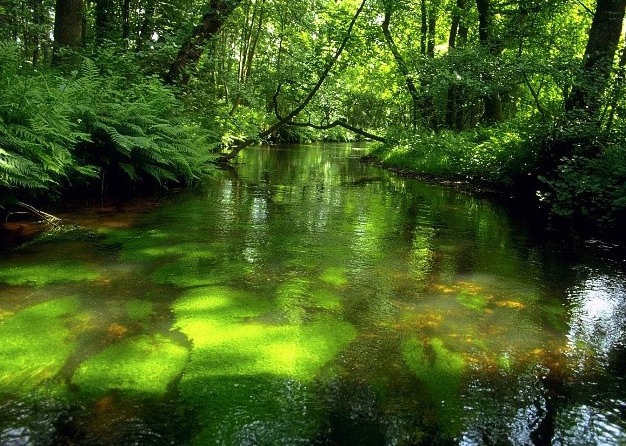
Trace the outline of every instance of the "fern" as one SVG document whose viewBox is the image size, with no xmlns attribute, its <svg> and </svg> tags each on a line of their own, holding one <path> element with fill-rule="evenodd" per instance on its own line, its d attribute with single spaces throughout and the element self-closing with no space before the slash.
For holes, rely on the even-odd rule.
<svg viewBox="0 0 626 446">
<path fill-rule="evenodd" d="M 202 143 L 205 133 L 186 119 L 180 111 L 181 105 L 171 92 L 155 79 L 143 79 L 136 75 L 132 84 L 123 76 L 103 75 L 97 61 L 85 59 L 80 69 L 68 77 L 61 77 L 52 72 L 22 71 L 16 44 L 0 41 L 0 144 L 0 196 L 19 199 L 21 195 L 58 190 L 69 184 L 76 186 L 103 174 L 110 183 L 124 178 L 126 184 L 155 185 L 166 187 L 173 182 L 190 183 L 206 172 L 211 156 Z"/>
</svg>

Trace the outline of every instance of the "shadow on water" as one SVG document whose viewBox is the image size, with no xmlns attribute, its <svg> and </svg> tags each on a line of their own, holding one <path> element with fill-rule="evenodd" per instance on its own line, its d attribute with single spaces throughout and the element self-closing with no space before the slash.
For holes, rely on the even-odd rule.
<svg viewBox="0 0 626 446">
<path fill-rule="evenodd" d="M 211 180 L 203 190 L 141 205 L 89 208 L 75 216 L 83 231 L 41 239 L 0 256 L 0 443 L 8 445 L 406 445 L 617 445 L 626 443 L 626 292 L 624 262 L 616 253 L 545 237 L 527 221 L 512 220 L 506 210 L 478 196 L 400 178 L 358 161 L 362 151 L 347 145 L 254 148 L 243 153 L 236 167 Z"/>
</svg>

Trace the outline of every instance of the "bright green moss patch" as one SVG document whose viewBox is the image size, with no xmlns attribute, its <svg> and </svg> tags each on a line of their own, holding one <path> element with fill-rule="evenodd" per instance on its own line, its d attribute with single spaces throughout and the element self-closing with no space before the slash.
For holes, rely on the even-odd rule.
<svg viewBox="0 0 626 446">
<path fill-rule="evenodd" d="M 94 281 L 100 279 L 100 273 L 93 268 L 83 263 L 72 261 L 58 261 L 46 260 L 41 263 L 16 265 L 5 265 L 0 268 L 0 282 L 16 286 L 23 285 L 42 286 L 53 283 L 88 281 Z"/>
<path fill-rule="evenodd" d="M 197 290 L 174 304 L 174 311 L 177 317 L 176 326 L 195 344 L 191 364 L 185 376 L 220 376 L 266 374 L 307 380 L 312 378 L 322 365 L 330 360 L 357 335 L 351 324 L 329 317 L 318 316 L 309 322 L 301 323 L 278 324 L 271 316 L 274 311 L 270 305 L 254 295 L 221 287 L 210 287 L 202 290 Z"/>
<path fill-rule="evenodd" d="M 90 394 L 102 394 L 114 389 L 135 394 L 161 395 L 165 393 L 169 384 L 180 375 L 186 362 L 188 354 L 187 349 L 160 335 L 145 336 L 130 339 L 110 347 L 84 362 L 77 370 L 72 380 L 84 392 Z"/>
<path fill-rule="evenodd" d="M 209 287 L 192 290 L 172 306 L 176 317 L 175 326 L 193 342 L 193 349 L 179 386 L 182 397 L 202 415 L 201 420 L 212 420 L 203 427 L 194 444 L 241 444 L 246 440 L 239 435 L 251 435 L 259 441 L 269 434 L 273 435 L 256 444 L 280 444 L 290 438 L 289 444 L 296 443 L 303 433 L 314 434 L 316 426 L 312 426 L 310 416 L 304 417 L 302 412 L 307 410 L 307 402 L 291 407 L 301 395 L 302 387 L 308 383 L 350 342 L 356 337 L 356 331 L 350 324 L 326 315 L 318 315 L 286 321 L 283 316 L 287 299 L 305 299 L 308 282 L 288 281 L 277 290 L 278 297 L 268 299 L 256 294 L 224 287 Z M 260 431 L 256 432 L 241 432 L 242 425 Z M 265 424 L 272 425 L 272 429 L 265 429 Z"/>
<path fill-rule="evenodd" d="M 63 298 L 39 304 L 23 310 L 0 322 L 0 390 L 10 392 L 21 392 L 26 393 L 33 389 L 44 381 L 55 377 L 61 369 L 75 347 L 68 327 L 79 308 L 77 299 L 69 298 Z"/>
<path fill-rule="evenodd" d="M 320 280 L 326 283 L 337 287 L 341 287 L 345 286 L 348 282 L 346 275 L 346 272 L 344 268 L 334 267 L 329 267 L 324 270 L 320 276 Z"/>
</svg>

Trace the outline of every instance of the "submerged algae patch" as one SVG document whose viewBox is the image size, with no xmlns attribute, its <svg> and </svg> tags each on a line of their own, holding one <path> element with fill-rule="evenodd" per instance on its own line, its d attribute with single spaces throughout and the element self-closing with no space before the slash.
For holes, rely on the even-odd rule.
<svg viewBox="0 0 626 446">
<path fill-rule="evenodd" d="M 0 282 L 15 286 L 23 285 L 42 286 L 54 283 L 86 281 L 92 281 L 100 279 L 100 273 L 93 268 L 83 263 L 75 261 L 58 261 L 46 260 L 42 263 L 15 265 L 6 265 L 0 267 Z"/>
<path fill-rule="evenodd" d="M 280 324 L 263 321 L 263 316 L 272 313 L 273 308 L 269 303 L 250 293 L 234 291 L 224 287 L 210 287 L 191 292 L 174 305 L 174 312 L 177 318 L 176 325 L 195 345 L 191 360 L 191 369 L 197 366 L 194 372 L 204 376 L 243 375 L 266 374 L 307 380 L 313 378 L 322 365 L 329 361 L 356 336 L 356 331 L 350 324 L 329 316 L 317 315 L 307 322 Z"/>
<path fill-rule="evenodd" d="M 137 299 L 129 299 L 125 304 L 128 316 L 131 320 L 142 320 L 146 319 L 151 316 L 154 312 L 154 307 L 153 303 L 148 301 Z"/>
<path fill-rule="evenodd" d="M 348 282 L 346 275 L 346 271 L 344 268 L 334 267 L 329 267 L 324 270 L 320 276 L 320 280 L 330 285 L 337 287 L 344 287 Z"/>
<path fill-rule="evenodd" d="M 11 392 L 28 392 L 44 381 L 57 375 L 76 346 L 71 340 L 71 333 L 68 327 L 72 317 L 77 311 L 79 307 L 77 299 L 69 298 L 61 298 L 27 308 L 4 320 L 0 324 L 0 386 L 0 390 Z"/>
<path fill-rule="evenodd" d="M 255 444 L 299 444 L 316 432 L 317 422 L 309 413 L 314 404 L 306 400 L 308 383 L 350 342 L 356 337 L 356 330 L 348 323 L 326 315 L 320 314 L 288 321 L 281 317 L 275 319 L 272 314 L 282 314 L 284 299 L 301 289 L 292 283 L 284 288 L 274 301 L 249 292 L 222 287 L 208 287 L 191 291 L 174 304 L 176 327 L 192 341 L 193 347 L 189 362 L 179 384 L 181 395 L 199 414 L 201 420 L 211 420 L 202 425 L 194 444 L 243 444 L 250 440 Z"/>
<path fill-rule="evenodd" d="M 102 394 L 114 389 L 125 392 L 136 394 L 161 395 L 165 393 L 169 384 L 180 375 L 187 359 L 187 349 L 161 335 L 145 335 L 133 338 L 112 346 L 82 363 L 75 373 L 72 382 L 80 387 L 82 392 L 90 394 Z"/>
<path fill-rule="evenodd" d="M 415 337 L 403 341 L 401 348 L 403 357 L 410 370 L 426 385 L 434 404 L 450 434 L 455 435 L 460 428 L 462 407 L 459 396 L 462 375 L 465 369 L 465 361 L 461 354 L 448 349 L 440 338 L 434 338 L 425 343 Z"/>
<path fill-rule="evenodd" d="M 488 305 L 490 298 L 474 292 L 464 291 L 460 291 L 457 297 L 457 301 L 463 306 L 468 309 L 476 311 L 481 311 Z"/>
</svg>

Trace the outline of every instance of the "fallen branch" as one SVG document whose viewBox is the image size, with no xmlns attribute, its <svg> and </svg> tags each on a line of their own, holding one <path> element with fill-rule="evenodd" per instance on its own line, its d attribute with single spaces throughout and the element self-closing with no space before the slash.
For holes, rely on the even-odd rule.
<svg viewBox="0 0 626 446">
<path fill-rule="evenodd" d="M 377 135 L 368 132 L 360 128 L 351 125 L 344 121 L 340 120 L 336 120 L 332 122 L 324 125 L 318 125 L 311 123 L 306 123 L 296 122 L 292 121 L 287 123 L 288 126 L 307 127 L 313 128 L 319 130 L 327 130 L 336 127 L 341 127 L 346 129 L 352 132 L 378 142 L 385 143 L 386 139 Z"/>
<path fill-rule="evenodd" d="M 37 216 L 47 223 L 57 226 L 61 223 L 61 219 L 55 216 L 40 210 L 26 203 L 17 200 L 16 204 L 21 207 L 28 210 L 31 213 Z"/>
</svg>

